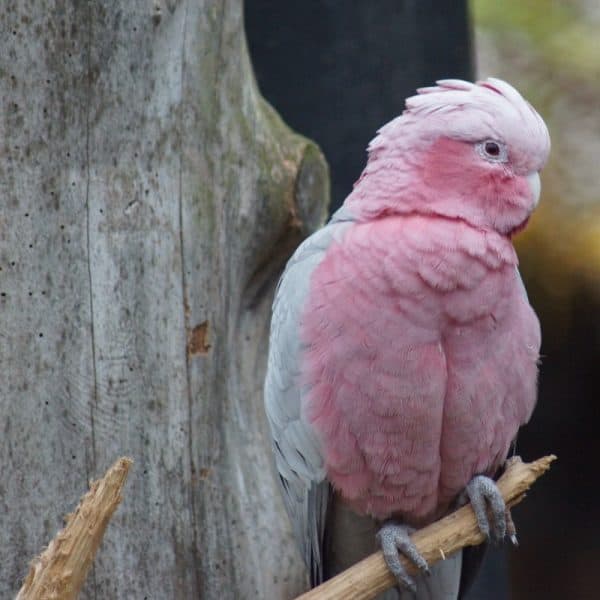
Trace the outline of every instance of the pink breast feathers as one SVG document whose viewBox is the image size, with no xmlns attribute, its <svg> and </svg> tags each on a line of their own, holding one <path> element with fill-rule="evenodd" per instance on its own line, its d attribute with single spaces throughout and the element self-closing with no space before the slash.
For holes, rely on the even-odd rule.
<svg viewBox="0 0 600 600">
<path fill-rule="evenodd" d="M 329 481 L 357 512 L 385 518 L 395 514 L 414 524 L 436 518 L 476 474 L 492 472 L 504 459 L 518 427 L 528 419 L 534 405 L 540 328 L 519 284 L 514 251 L 509 241 L 496 233 L 477 230 L 459 220 L 400 215 L 353 226 L 339 243 L 333 245 L 313 274 L 301 326 L 303 348 L 302 381 L 304 388 L 303 415 L 316 431 L 324 455 Z"/>
</svg>

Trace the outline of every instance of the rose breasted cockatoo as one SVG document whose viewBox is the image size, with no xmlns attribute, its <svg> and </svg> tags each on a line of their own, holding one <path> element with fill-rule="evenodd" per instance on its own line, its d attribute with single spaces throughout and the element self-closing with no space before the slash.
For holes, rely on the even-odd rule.
<svg viewBox="0 0 600 600">
<path fill-rule="evenodd" d="M 446 79 L 408 99 L 404 113 L 381 128 L 369 147 L 368 163 L 349 196 L 327 225 L 304 241 L 289 262 L 278 287 L 273 310 L 265 399 L 286 506 L 314 585 L 351 565 L 380 545 L 401 589 L 416 587 L 399 562 L 400 551 L 425 572 L 428 567 L 408 537 L 413 528 L 435 520 L 466 499 L 471 501 L 483 532 L 498 540 L 506 534 L 505 506 L 492 478 L 503 464 L 519 427 L 528 421 L 535 404 L 540 328 L 521 281 L 511 236 L 525 226 L 539 199 L 539 174 L 550 152 L 549 134 L 543 120 L 512 86 L 495 78 L 476 83 Z M 460 589 L 461 553 L 434 566 L 431 575 L 417 578 L 418 598 L 456 598 Z"/>
</svg>

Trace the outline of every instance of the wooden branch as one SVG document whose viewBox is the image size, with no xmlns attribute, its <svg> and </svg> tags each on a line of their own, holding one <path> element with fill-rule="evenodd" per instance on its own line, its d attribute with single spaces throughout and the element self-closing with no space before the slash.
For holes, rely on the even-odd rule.
<svg viewBox="0 0 600 600">
<path fill-rule="evenodd" d="M 319 586 L 300 596 L 295 600 L 336 600 L 340 598 L 347 600 L 369 600 L 395 585 L 396 580 L 387 567 L 381 550 Z M 469 504 L 415 533 L 411 537 L 417 548 L 430 565 L 448 557 L 463 547 L 477 545 L 485 540 L 478 527 L 474 512 Z M 556 456 L 549 455 L 531 463 L 523 463 L 519 456 L 509 460 L 505 471 L 497 483 L 507 506 L 511 507 L 521 501 L 532 484 L 547 470 Z M 416 567 L 405 558 L 401 557 L 403 564 L 409 573 L 416 574 Z"/>
<path fill-rule="evenodd" d="M 121 491 L 133 460 L 123 457 L 115 462 L 102 479 L 91 483 L 90 490 L 81 500 L 74 513 L 67 515 L 65 528 L 58 533 L 41 555 L 32 562 L 30 569 L 16 600 L 72 600 L 76 598 L 83 584 L 110 519 L 121 500 Z"/>
</svg>

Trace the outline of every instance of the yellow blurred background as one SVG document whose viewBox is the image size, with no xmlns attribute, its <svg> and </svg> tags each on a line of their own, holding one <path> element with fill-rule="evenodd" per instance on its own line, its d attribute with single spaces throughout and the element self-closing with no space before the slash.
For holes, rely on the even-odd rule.
<svg viewBox="0 0 600 600">
<path fill-rule="evenodd" d="M 531 423 L 520 436 L 518 451 L 529 459 L 552 451 L 560 457 L 555 467 L 515 515 L 520 532 L 521 547 L 510 554 L 511 599 L 600 599 L 596 571 L 600 562 L 600 490 L 597 465 L 600 454 L 598 404 L 600 388 L 600 23 L 600 3 L 596 0 L 573 0 L 567 3 L 549 0 L 471 0 L 477 76 L 493 75 L 511 81 L 545 118 L 553 141 L 550 160 L 542 175 L 542 200 L 527 230 L 517 238 L 522 273 L 532 302 L 542 321 L 543 339 L 539 402 Z"/>
<path fill-rule="evenodd" d="M 551 133 L 552 151 L 549 162 L 542 175 L 543 187 L 542 201 L 529 226 L 516 242 L 527 258 L 521 268 L 531 285 L 535 285 L 538 309 L 557 321 L 554 326 L 569 326 L 569 301 L 576 287 L 587 286 L 597 290 L 600 278 L 600 2 L 587 0 L 558 1 L 548 0 L 472 0 L 472 14 L 475 26 L 475 54 L 478 77 L 493 75 L 512 82 L 544 117 Z M 561 342 L 555 335 L 547 343 Z"/>
</svg>

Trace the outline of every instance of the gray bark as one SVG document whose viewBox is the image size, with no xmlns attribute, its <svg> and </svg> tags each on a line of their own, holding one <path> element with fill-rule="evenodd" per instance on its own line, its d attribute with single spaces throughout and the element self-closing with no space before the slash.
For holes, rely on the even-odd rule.
<svg viewBox="0 0 600 600">
<path fill-rule="evenodd" d="M 272 469 L 261 398 L 272 287 L 281 266 L 297 242 L 321 222 L 328 194 L 326 165 L 317 147 L 289 130 L 259 96 L 247 56 L 240 0 L 86 1 L 41 0 L 35 3 L 6 2 L 0 20 L 0 95 L 4 102 L 0 127 L 0 421 L 2 428 L 0 488 L 0 598 L 14 595 L 30 561 L 62 526 L 62 515 L 73 508 L 90 479 L 100 475 L 121 454 L 135 459 L 123 502 L 112 521 L 82 596 L 86 598 L 281 598 L 294 596 L 305 584 L 303 567 L 293 544 Z"/>
</svg>

